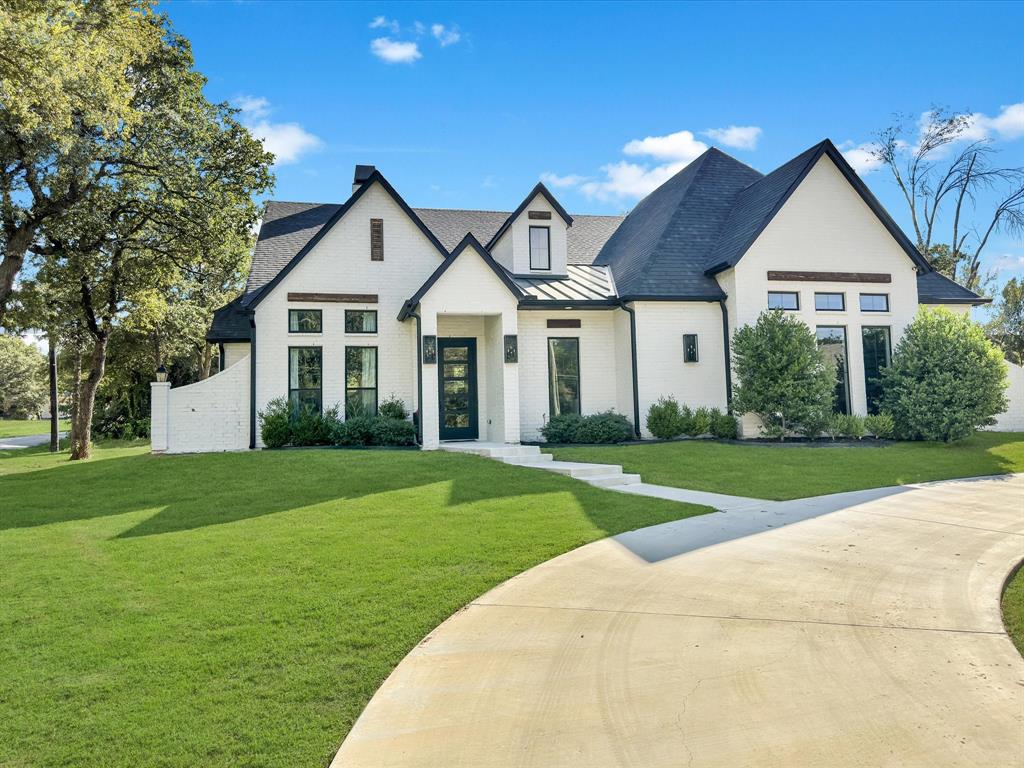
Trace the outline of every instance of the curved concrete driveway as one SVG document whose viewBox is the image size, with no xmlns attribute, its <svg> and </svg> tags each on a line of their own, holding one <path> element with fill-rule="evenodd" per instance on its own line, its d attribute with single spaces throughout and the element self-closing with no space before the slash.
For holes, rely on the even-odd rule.
<svg viewBox="0 0 1024 768">
<path fill-rule="evenodd" d="M 784 526 L 709 543 L 706 528 L 726 520 L 732 512 L 704 516 L 596 542 L 541 565 L 496 588 L 444 623 L 402 662 L 374 697 L 334 759 L 334 767 L 641 766 L 1024 766 L 1024 663 L 1005 634 L 999 610 L 1000 586 L 1011 567 L 1024 556 L 1024 475 L 890 489 L 878 498 L 787 525 L 811 513 L 809 502 L 789 502 L 758 512 L 763 530 L 775 515 Z"/>
</svg>

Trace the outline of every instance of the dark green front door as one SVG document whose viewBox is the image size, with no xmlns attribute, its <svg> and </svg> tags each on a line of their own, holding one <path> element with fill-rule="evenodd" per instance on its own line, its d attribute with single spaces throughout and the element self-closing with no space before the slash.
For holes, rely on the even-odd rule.
<svg viewBox="0 0 1024 768">
<path fill-rule="evenodd" d="M 478 416 L 476 362 L 476 340 L 471 338 L 438 338 L 438 353 L 440 432 L 440 440 L 466 440 L 478 438 Z"/>
</svg>

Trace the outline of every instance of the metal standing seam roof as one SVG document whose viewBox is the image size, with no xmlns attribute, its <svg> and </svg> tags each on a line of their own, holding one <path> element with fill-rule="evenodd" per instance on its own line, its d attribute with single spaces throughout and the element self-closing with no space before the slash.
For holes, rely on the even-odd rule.
<svg viewBox="0 0 1024 768">
<path fill-rule="evenodd" d="M 567 277 L 551 278 L 528 276 L 514 276 L 515 282 L 526 295 L 526 301 L 577 302 L 599 301 L 604 302 L 615 300 L 617 296 L 610 269 L 604 266 L 571 264 L 567 268 Z"/>
</svg>

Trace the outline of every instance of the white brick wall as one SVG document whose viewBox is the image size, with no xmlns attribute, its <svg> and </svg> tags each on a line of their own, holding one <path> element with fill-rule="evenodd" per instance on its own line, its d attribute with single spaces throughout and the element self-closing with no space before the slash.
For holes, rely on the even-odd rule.
<svg viewBox="0 0 1024 768">
<path fill-rule="evenodd" d="M 618 387 L 622 379 L 617 373 L 615 315 L 624 313 L 620 310 L 563 311 L 553 312 L 531 310 L 519 312 L 519 342 L 520 433 L 523 440 L 542 440 L 539 430 L 549 419 L 548 338 L 579 337 L 580 359 L 580 400 L 582 414 L 591 414 L 613 409 L 625 415 L 632 421 L 631 388 L 621 398 Z M 581 328 L 547 328 L 546 323 L 549 318 L 578 318 L 581 322 Z"/>
<path fill-rule="evenodd" d="M 1024 432 L 1024 368 L 1007 361 L 1009 386 L 1006 392 L 1006 396 L 1009 403 L 1008 410 L 997 417 L 997 424 L 991 428 L 992 430 L 1003 431 Z"/>
<path fill-rule="evenodd" d="M 224 343 L 224 364 L 221 368 L 226 369 L 250 354 L 250 344 L 247 342 L 236 343 Z"/>
<path fill-rule="evenodd" d="M 152 435 L 151 441 L 154 452 L 180 453 L 229 451 L 247 449 L 249 444 L 250 410 L 250 359 L 246 356 L 227 369 L 196 384 L 171 389 L 167 384 L 153 384 L 151 410 Z"/>
<path fill-rule="evenodd" d="M 717 302 L 636 302 L 633 307 L 636 313 L 640 419 L 643 437 L 651 437 L 645 426 L 648 409 L 661 396 L 674 396 L 678 402 L 692 407 L 717 407 L 723 411 L 727 409 L 722 309 Z M 696 334 L 698 338 L 698 363 L 683 362 L 683 334 Z"/>
</svg>

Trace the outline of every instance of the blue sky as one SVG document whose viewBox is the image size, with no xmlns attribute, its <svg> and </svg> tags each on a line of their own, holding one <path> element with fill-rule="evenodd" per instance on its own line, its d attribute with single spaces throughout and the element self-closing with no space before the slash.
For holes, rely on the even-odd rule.
<svg viewBox="0 0 1024 768">
<path fill-rule="evenodd" d="M 1020 42 L 1024 4 L 947 3 L 823 4 L 567 4 L 167 2 L 159 6 L 192 42 L 198 68 L 209 78 L 208 97 L 245 107 L 244 118 L 278 153 L 276 199 L 336 202 L 348 197 L 354 163 L 376 164 L 412 206 L 510 210 L 541 177 L 571 212 L 614 213 L 629 210 L 641 195 L 712 143 L 761 171 L 768 171 L 826 136 L 848 151 L 863 144 L 897 112 L 919 115 L 933 103 L 978 113 L 977 130 L 993 141 L 1003 164 L 1024 166 L 1024 58 Z M 987 263 L 999 267 L 1001 280 L 1024 272 L 1024 242 L 1001 235 L 987 249 Z M 884 172 L 861 168 L 864 179 L 906 229 L 908 222 L 899 194 Z"/>
</svg>

